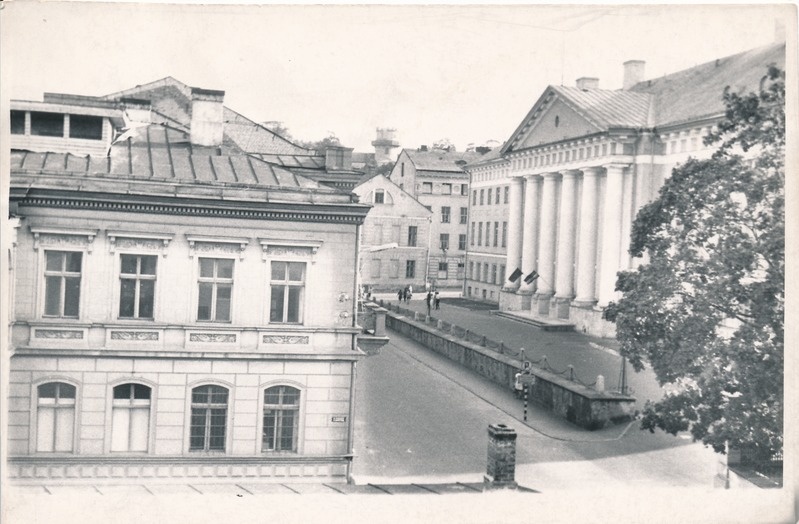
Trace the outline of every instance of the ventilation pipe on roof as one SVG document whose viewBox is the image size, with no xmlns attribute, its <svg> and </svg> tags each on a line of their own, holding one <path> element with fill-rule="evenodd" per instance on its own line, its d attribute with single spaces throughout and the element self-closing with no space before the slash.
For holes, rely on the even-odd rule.
<svg viewBox="0 0 799 524">
<path fill-rule="evenodd" d="M 223 135 L 223 107 L 224 91 L 220 91 L 197 88 L 191 88 L 192 101 L 191 114 L 191 126 L 190 131 L 192 144 L 202 146 L 216 147 L 222 145 Z"/>
<path fill-rule="evenodd" d="M 576 80 L 576 87 L 581 90 L 592 89 L 597 89 L 599 86 L 599 79 L 594 77 L 581 77 Z"/>
<path fill-rule="evenodd" d="M 623 63 L 624 68 L 623 87 L 624 90 L 628 90 L 635 85 L 644 80 L 645 61 L 637 60 L 630 60 Z"/>
</svg>

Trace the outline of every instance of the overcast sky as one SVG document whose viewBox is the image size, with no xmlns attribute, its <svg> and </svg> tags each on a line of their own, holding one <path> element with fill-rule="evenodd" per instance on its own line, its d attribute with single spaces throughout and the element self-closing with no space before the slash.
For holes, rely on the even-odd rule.
<svg viewBox="0 0 799 524">
<path fill-rule="evenodd" d="M 344 145 L 369 152 L 376 127 L 396 127 L 402 147 L 415 147 L 447 137 L 461 150 L 468 144 L 507 139 L 548 84 L 572 85 L 578 76 L 598 76 L 601 88 L 621 88 L 623 62 L 634 58 L 646 61 L 646 79 L 773 42 L 776 20 L 791 15 L 790 6 L 559 6 L 306 6 L 300 7 L 61 3 L 34 4 L 29 2 L 8 4 L 0 14 L 4 93 L 14 99 L 41 100 L 43 91 L 101 95 L 171 76 L 192 86 L 225 90 L 225 105 L 257 121 L 282 120 L 296 139 L 315 140 L 334 132 Z"/>
</svg>

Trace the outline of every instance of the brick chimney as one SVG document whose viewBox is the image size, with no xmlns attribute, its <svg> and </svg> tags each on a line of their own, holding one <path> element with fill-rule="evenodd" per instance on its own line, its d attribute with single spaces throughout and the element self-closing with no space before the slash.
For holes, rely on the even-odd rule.
<svg viewBox="0 0 799 524">
<path fill-rule="evenodd" d="M 597 89 L 599 86 L 599 79 L 594 77 L 581 77 L 576 80 L 576 87 L 582 90 L 591 89 Z"/>
<path fill-rule="evenodd" d="M 191 125 L 190 130 L 192 145 L 215 147 L 222 145 L 223 133 L 223 107 L 224 91 L 210 90 L 198 88 L 191 88 L 192 103 L 191 112 Z"/>
<path fill-rule="evenodd" d="M 629 90 L 632 86 L 644 80 L 645 62 L 640 60 L 630 60 L 623 63 L 624 70 L 623 85 L 623 90 Z"/>
</svg>

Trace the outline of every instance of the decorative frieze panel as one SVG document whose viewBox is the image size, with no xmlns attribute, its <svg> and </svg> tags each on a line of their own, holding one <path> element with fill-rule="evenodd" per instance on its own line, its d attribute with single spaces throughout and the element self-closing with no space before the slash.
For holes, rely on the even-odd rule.
<svg viewBox="0 0 799 524">
<path fill-rule="evenodd" d="M 297 240 L 271 239 L 259 239 L 262 249 L 262 259 L 264 262 L 273 257 L 309 258 L 316 255 L 323 242 L 320 240 Z"/>
<path fill-rule="evenodd" d="M 189 255 L 191 259 L 198 254 L 225 255 L 238 255 L 239 259 L 243 259 L 246 248 L 250 239 L 242 238 L 225 238 L 211 237 L 196 235 L 185 235 L 189 244 Z"/>
<path fill-rule="evenodd" d="M 129 232 L 118 232 L 108 231 L 107 234 L 109 241 L 109 250 L 112 254 L 117 249 L 155 252 L 160 251 L 164 258 L 167 254 L 167 249 L 173 236 L 168 234 Z"/>
<path fill-rule="evenodd" d="M 42 246 L 46 247 L 63 248 L 78 248 L 86 250 L 88 253 L 92 253 L 93 243 L 97 234 L 97 230 L 79 230 L 31 227 L 31 231 L 34 237 L 34 250 L 38 250 Z"/>
<path fill-rule="evenodd" d="M 264 334 L 261 341 L 265 344 L 297 345 L 305 345 L 309 344 L 310 340 L 309 336 L 289 335 L 270 335 Z"/>
<path fill-rule="evenodd" d="M 70 340 L 82 340 L 84 337 L 84 331 L 80 330 L 50 329 L 34 329 L 34 338 L 43 339 Z"/>
<path fill-rule="evenodd" d="M 111 340 L 120 341 L 159 341 L 159 333 L 156 331 L 144 331 L 112 330 L 110 333 Z"/>
<path fill-rule="evenodd" d="M 189 334 L 189 342 L 210 343 L 237 343 L 237 335 L 232 333 L 204 333 L 193 332 Z"/>
</svg>

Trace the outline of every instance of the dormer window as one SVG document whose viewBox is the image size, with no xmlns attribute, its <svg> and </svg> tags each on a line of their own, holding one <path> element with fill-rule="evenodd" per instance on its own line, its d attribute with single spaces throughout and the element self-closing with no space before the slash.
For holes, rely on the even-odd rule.
<svg viewBox="0 0 799 524">
<path fill-rule="evenodd" d="M 30 112 L 31 124 L 31 134 L 38 136 L 63 137 L 64 133 L 64 115 L 59 113 L 39 112 Z"/>
<path fill-rule="evenodd" d="M 384 190 L 379 189 L 375 191 L 374 196 L 374 203 L 379 204 L 381 204 L 385 202 L 385 195 Z"/>
</svg>

